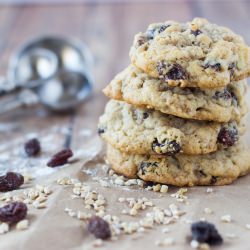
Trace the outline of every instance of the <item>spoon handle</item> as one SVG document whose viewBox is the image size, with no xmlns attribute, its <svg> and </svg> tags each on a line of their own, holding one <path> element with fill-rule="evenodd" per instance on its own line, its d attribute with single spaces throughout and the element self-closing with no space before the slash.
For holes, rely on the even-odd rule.
<svg viewBox="0 0 250 250">
<path fill-rule="evenodd" d="M 4 98 L 4 95 L 0 101 L 0 115 L 4 114 L 7 112 L 23 106 L 29 106 L 38 103 L 38 99 L 36 94 L 35 93 L 31 91 L 26 89 L 27 90 L 17 90 L 15 94 L 7 94 Z"/>
<path fill-rule="evenodd" d="M 12 84 L 11 82 L 7 81 L 7 80 L 4 76 L 0 76 L 0 96 L 2 96 L 2 95 L 15 92 L 16 89 L 18 89 L 18 85 L 17 87 L 16 84 Z"/>
</svg>

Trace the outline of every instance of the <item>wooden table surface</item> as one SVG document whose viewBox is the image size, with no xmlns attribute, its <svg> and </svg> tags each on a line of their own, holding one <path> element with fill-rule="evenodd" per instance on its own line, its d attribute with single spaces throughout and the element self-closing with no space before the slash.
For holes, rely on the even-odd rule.
<svg viewBox="0 0 250 250">
<path fill-rule="evenodd" d="M 72 147 L 80 147 L 84 142 L 78 139 L 78 131 L 84 128 L 95 130 L 98 118 L 103 111 L 104 105 L 107 100 L 100 90 L 121 70 L 128 65 L 129 61 L 128 53 L 135 33 L 145 29 L 149 23 L 172 19 L 180 21 L 186 21 L 196 16 L 205 17 L 218 24 L 228 26 L 241 35 L 250 43 L 250 34 L 249 30 L 250 22 L 250 1 L 232 0 L 226 1 L 193 1 L 183 0 L 181 1 L 171 1 L 148 3 L 140 3 L 100 4 L 96 3 L 83 5 L 60 5 L 4 6 L 0 7 L 0 73 L 5 74 L 11 53 L 21 44 L 30 38 L 47 34 L 56 34 L 79 38 L 87 44 L 94 55 L 95 62 L 93 73 L 95 79 L 94 92 L 91 98 L 74 113 L 63 115 L 52 114 L 48 112 L 41 106 L 25 109 L 19 109 L 0 117 L 0 143 L 4 142 L 31 132 L 36 132 L 56 124 L 68 126 L 73 132 L 69 139 Z M 10 129 L 1 129 L 4 125 L 8 125 Z"/>
</svg>

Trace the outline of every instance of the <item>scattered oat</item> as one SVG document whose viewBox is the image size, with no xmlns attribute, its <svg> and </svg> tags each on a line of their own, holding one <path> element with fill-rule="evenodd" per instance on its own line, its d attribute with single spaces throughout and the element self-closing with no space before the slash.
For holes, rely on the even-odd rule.
<svg viewBox="0 0 250 250">
<path fill-rule="evenodd" d="M 227 238 L 232 239 L 237 238 L 236 234 L 232 233 L 227 233 L 226 236 Z"/>
<path fill-rule="evenodd" d="M 124 180 L 123 179 L 118 177 L 119 178 L 116 178 L 114 182 L 116 185 L 123 186 L 124 184 Z"/>
<path fill-rule="evenodd" d="M 127 200 L 123 197 L 119 197 L 118 200 L 121 204 L 122 203 L 126 201 Z"/>
<path fill-rule="evenodd" d="M 232 220 L 231 215 L 227 214 L 228 215 L 224 215 L 221 217 L 221 221 L 226 223 L 230 223 Z"/>
<path fill-rule="evenodd" d="M 246 224 L 246 227 L 249 231 L 250 229 L 250 224 Z"/>
<path fill-rule="evenodd" d="M 0 226 L 0 234 L 4 234 L 8 232 L 9 230 L 9 225 L 6 223 L 1 223 Z"/>
<path fill-rule="evenodd" d="M 110 187 L 111 186 L 110 183 L 104 180 L 99 180 L 100 185 L 103 187 Z"/>
<path fill-rule="evenodd" d="M 206 243 L 199 243 L 198 241 L 194 240 L 193 239 L 190 243 L 191 248 L 201 250 L 210 250 L 210 246 Z"/>
<path fill-rule="evenodd" d="M 214 212 L 209 208 L 205 208 L 204 211 L 206 214 L 212 214 Z"/>
<path fill-rule="evenodd" d="M 207 193 L 212 193 L 214 190 L 211 188 L 207 188 L 207 192 L 206 190 Z"/>
<path fill-rule="evenodd" d="M 45 202 L 39 203 L 41 202 L 35 201 L 31 204 L 35 207 L 35 208 L 40 209 L 46 208 L 47 207 Z"/>
<path fill-rule="evenodd" d="M 162 233 L 169 233 L 170 232 L 169 228 L 166 228 L 166 227 L 162 229 Z"/>
<path fill-rule="evenodd" d="M 167 193 L 168 191 L 168 186 L 166 185 L 161 185 L 160 192 L 163 193 Z"/>
<path fill-rule="evenodd" d="M 101 239 L 96 239 L 93 243 L 94 248 L 95 247 L 98 247 L 103 246 L 103 240 Z"/>
<path fill-rule="evenodd" d="M 165 239 L 161 241 L 157 241 L 156 240 L 155 245 L 160 246 L 171 246 L 175 244 L 175 242 L 174 238 L 165 238 Z"/>
<path fill-rule="evenodd" d="M 16 229 L 19 230 L 26 230 L 27 229 L 29 225 L 29 221 L 26 219 L 19 221 L 16 225 Z"/>
<path fill-rule="evenodd" d="M 180 188 L 176 193 L 172 194 L 171 193 L 171 197 L 176 198 L 177 201 L 182 202 L 188 199 L 189 198 L 185 195 L 187 192 L 188 191 L 187 188 Z"/>
<path fill-rule="evenodd" d="M 187 212 L 183 211 L 180 211 L 178 207 L 174 204 L 170 204 L 169 207 L 170 210 L 173 216 L 177 216 L 178 217 L 183 215 Z"/>
</svg>

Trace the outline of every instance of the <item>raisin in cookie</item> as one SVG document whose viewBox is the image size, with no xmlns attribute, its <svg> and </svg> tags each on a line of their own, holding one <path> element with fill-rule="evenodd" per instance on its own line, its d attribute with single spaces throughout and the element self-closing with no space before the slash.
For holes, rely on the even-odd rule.
<svg viewBox="0 0 250 250">
<path fill-rule="evenodd" d="M 228 29 L 208 22 L 206 19 L 196 18 L 192 22 L 184 23 L 179 23 L 172 21 L 168 21 L 164 23 L 151 24 L 145 33 L 140 33 L 135 36 L 134 43 L 130 52 L 131 62 L 153 77 L 159 78 L 170 86 L 190 87 L 213 88 L 224 87 L 232 80 L 239 80 L 245 78 L 250 75 L 250 48 L 245 44 L 243 39 Z"/>
<path fill-rule="evenodd" d="M 149 76 L 141 70 L 131 65 L 116 76 L 104 90 L 104 93 L 111 98 L 125 101 L 134 105 L 147 107 L 148 108 L 153 108 L 167 114 L 169 114 L 188 119 L 209 120 L 221 122 L 227 122 L 231 120 L 239 121 L 242 116 L 247 112 L 247 106 L 244 100 L 244 95 L 247 89 L 247 85 L 245 80 L 241 80 L 237 84 L 231 83 L 224 88 L 214 89 L 185 88 L 175 87 L 171 87 L 166 83 Z"/>
<path fill-rule="evenodd" d="M 239 136 L 244 130 L 244 126 L 238 126 L 236 122 L 225 123 L 221 123 L 204 121 L 188 120 L 169 115 L 163 114 L 158 111 L 138 108 L 124 102 L 112 100 L 107 103 L 104 115 L 100 117 L 99 124 L 99 133 L 103 139 L 114 147 L 124 152 L 135 154 L 168 155 L 174 155 L 178 153 L 191 154 L 204 154 L 212 152 L 222 148 L 230 147 L 238 141 Z"/>
<path fill-rule="evenodd" d="M 175 156 L 168 156 L 161 158 L 150 155 L 132 155 L 119 151 L 108 144 L 107 155 L 107 159 L 112 168 L 118 173 L 126 176 L 130 178 L 135 178 L 139 177 L 145 181 L 167 184 L 178 186 L 210 185 L 222 185 L 229 184 L 239 177 L 248 173 L 250 168 L 250 161 L 249 156 L 250 150 L 239 142 L 236 146 L 209 154 L 193 156 L 187 156 L 182 154 Z"/>
</svg>

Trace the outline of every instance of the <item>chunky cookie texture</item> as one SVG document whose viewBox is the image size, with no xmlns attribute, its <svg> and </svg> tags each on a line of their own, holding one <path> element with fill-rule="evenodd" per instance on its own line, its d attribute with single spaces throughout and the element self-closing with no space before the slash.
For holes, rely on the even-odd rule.
<svg viewBox="0 0 250 250">
<path fill-rule="evenodd" d="M 238 178 L 248 173 L 249 173 L 250 168 L 249 156 L 250 150 L 241 143 L 240 143 L 235 146 L 209 154 L 203 155 L 193 155 L 193 156 L 181 154 L 173 156 L 158 157 L 151 155 L 141 155 L 124 153 L 116 149 L 110 145 L 108 145 L 107 154 L 107 158 L 112 167 L 117 173 L 122 174 L 130 178 L 135 178 L 139 177 L 145 181 L 181 186 L 208 185 L 222 185 L 229 184 Z"/>
<path fill-rule="evenodd" d="M 224 123 L 210 122 L 204 121 L 188 120 L 164 114 L 154 110 L 150 110 L 142 108 L 137 108 L 129 104 L 120 101 L 110 100 L 106 107 L 104 115 L 100 117 L 98 131 L 103 131 L 100 135 L 103 139 L 114 147 L 124 152 L 135 154 L 147 154 L 165 156 L 171 156 L 179 153 L 192 154 L 204 154 L 212 152 L 222 148 L 226 148 L 232 146 L 237 143 L 239 134 L 245 131 L 244 126 L 238 126 L 236 122 Z"/>
<path fill-rule="evenodd" d="M 165 82 L 149 76 L 141 70 L 130 64 L 125 70 L 118 74 L 104 90 L 104 92 L 108 97 L 119 100 L 122 100 L 137 106 L 141 106 L 155 109 L 167 114 L 169 114 L 188 119 L 207 120 L 222 122 L 226 122 L 234 120 L 238 122 L 245 113 L 246 113 L 247 109 L 244 97 L 247 90 L 247 85 L 245 80 L 230 83 L 226 87 L 217 89 L 182 88 L 178 87 L 171 87 Z"/>
<path fill-rule="evenodd" d="M 211 88 L 223 87 L 229 84 L 233 80 L 237 80 L 245 78 L 250 75 L 250 50 L 242 38 L 226 28 L 210 23 L 206 19 L 196 18 L 187 23 L 180 23 L 172 21 L 168 21 L 164 23 L 151 24 L 144 33 L 140 33 L 135 36 L 134 43 L 130 51 L 131 62 L 148 74 L 165 82 L 170 86 L 190 87 Z"/>
</svg>

